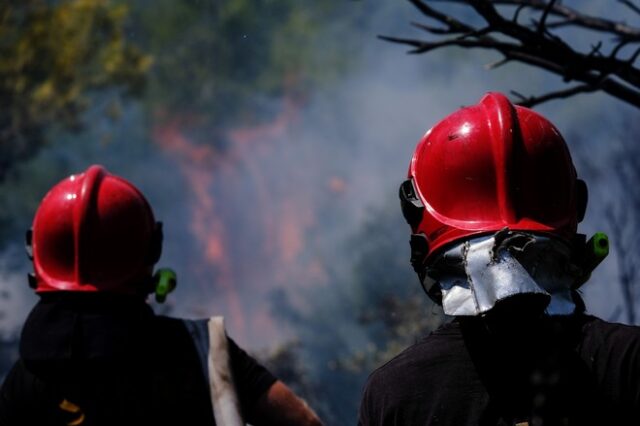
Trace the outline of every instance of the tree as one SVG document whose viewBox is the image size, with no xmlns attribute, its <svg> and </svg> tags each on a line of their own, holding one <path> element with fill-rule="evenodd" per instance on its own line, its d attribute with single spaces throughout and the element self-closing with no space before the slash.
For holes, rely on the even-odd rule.
<svg viewBox="0 0 640 426">
<path fill-rule="evenodd" d="M 145 103 L 156 114 L 182 119 L 193 128 L 206 129 L 208 136 L 202 143 L 216 144 L 218 148 L 224 147 L 224 134 L 230 127 L 255 125 L 271 119 L 275 113 L 274 101 L 284 96 L 303 99 L 313 85 L 332 80 L 345 66 L 348 56 L 347 46 L 355 44 L 347 38 L 354 19 L 338 15 L 345 10 L 337 4 L 297 0 L 267 1 L 238 0 L 231 2 L 205 2 L 193 0 L 178 2 L 167 0 L 141 0 L 132 5 L 132 22 L 139 34 L 139 43 L 154 56 L 155 64 L 151 71 Z M 322 45 L 317 35 L 329 24 L 342 28 L 346 36 L 340 40 L 341 45 Z"/>
<path fill-rule="evenodd" d="M 493 68 L 515 61 L 537 67 L 561 76 L 566 83 L 579 82 L 570 88 L 532 96 L 525 96 L 513 91 L 517 103 L 530 107 L 553 99 L 564 98 L 586 92 L 602 91 L 640 109 L 640 70 L 634 64 L 640 52 L 640 29 L 615 21 L 585 14 L 566 6 L 555 0 L 439 0 L 443 3 L 460 3 L 470 6 L 484 22 L 482 26 L 474 26 L 437 10 L 421 0 L 410 0 L 423 15 L 443 25 L 439 27 L 415 23 L 416 27 L 439 38 L 434 41 L 396 37 L 382 36 L 384 40 L 413 46 L 411 53 L 418 54 L 430 52 L 436 49 L 454 46 L 470 49 L 490 49 L 500 53 L 504 58 L 488 67 Z M 551 31 L 566 27 L 600 33 L 614 37 L 616 41 L 605 53 L 602 41 L 595 43 L 588 52 L 582 52 Z M 524 9 L 536 12 L 529 22 L 522 23 L 520 18 Z M 630 1 L 619 1 L 640 15 L 640 9 Z M 514 9 L 510 18 L 506 17 L 506 9 L 499 10 L 495 5 L 508 6 Z M 637 46 L 633 52 L 624 56 L 630 46 Z"/>
<path fill-rule="evenodd" d="M 33 156 L 47 142 L 46 131 L 53 126 L 74 131 L 82 127 L 82 114 L 90 104 L 88 93 L 98 90 L 116 89 L 126 94 L 140 94 L 151 58 L 129 43 L 125 38 L 124 25 L 128 9 L 123 5 L 115 5 L 106 0 L 66 0 L 54 2 L 39 0 L 13 0 L 0 3 L 0 97 L 3 103 L 0 112 L 0 183 L 15 163 Z"/>
</svg>

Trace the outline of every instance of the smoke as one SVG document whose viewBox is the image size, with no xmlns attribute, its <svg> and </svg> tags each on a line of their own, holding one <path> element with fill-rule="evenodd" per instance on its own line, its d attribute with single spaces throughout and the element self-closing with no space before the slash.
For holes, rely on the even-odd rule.
<svg viewBox="0 0 640 426">
<path fill-rule="evenodd" d="M 19 330 L 26 317 L 29 308 L 34 302 L 35 298 L 31 289 L 28 287 L 26 277 L 28 271 L 24 268 L 22 258 L 27 256 L 22 250 L 18 250 L 13 247 L 4 251 L 0 257 L 0 340 L 10 340 L 16 337 Z"/>
<path fill-rule="evenodd" d="M 339 405 L 342 397 L 346 401 L 338 419 L 341 424 L 352 423 L 363 375 L 345 379 L 329 365 L 342 354 L 369 345 L 370 336 L 357 320 L 358 310 L 367 306 L 367 294 L 420 293 L 417 282 L 409 279 L 407 231 L 397 207 L 397 186 L 404 178 L 414 146 L 427 129 L 458 107 L 476 103 L 485 92 L 515 90 L 527 94 L 541 93 L 564 84 L 559 78 L 515 64 L 487 72 L 482 65 L 499 60 L 495 53 L 445 50 L 422 56 L 406 55 L 403 47 L 377 40 L 377 34 L 417 35 L 407 24 L 419 15 L 408 3 L 377 7 L 363 2 L 345 2 L 345 13 L 363 16 L 363 25 L 354 27 L 352 37 L 361 43 L 351 54 L 350 65 L 328 85 L 317 86 L 303 96 L 292 89 L 281 95 L 255 96 L 265 117 L 250 125 L 234 125 L 220 132 L 181 111 L 164 111 L 162 115 L 149 116 L 140 105 L 128 105 L 119 122 L 92 126 L 82 135 L 60 137 L 34 161 L 38 164 L 57 164 L 55 178 L 49 176 L 49 186 L 70 173 L 80 171 L 92 163 L 104 163 L 110 170 L 131 180 L 147 195 L 158 219 L 164 221 L 165 241 L 160 266 L 173 267 L 178 273 L 179 287 L 162 310 L 177 316 L 196 317 L 225 314 L 231 337 L 252 351 L 295 339 L 301 340 L 311 375 Z M 619 184 L 611 179 L 607 155 L 614 129 L 635 111 L 603 95 L 586 95 L 566 102 L 560 101 L 539 108 L 565 135 L 581 176 L 587 180 L 593 197 L 583 228 L 589 232 L 601 230 L 607 213 L 597 199 L 622 194 Z M 0 321 L 3 332 L 19 328 L 32 301 L 22 274 L 28 267 L 26 261 L 17 267 L 0 256 L 0 304 L 5 315 Z M 594 273 L 593 282 L 584 289 L 590 311 L 610 319 L 622 303 L 620 290 L 598 284 L 617 281 L 616 254 Z M 354 276 L 354 263 L 363 253 L 379 267 L 363 280 Z M 323 29 L 315 45 L 300 49 L 319 49 L 323 42 L 343 35 L 338 24 Z M 318 323 L 304 324 L 305 314 L 322 316 Z M 370 287 L 355 287 L 355 281 L 370 283 Z M 425 296 L 425 315 L 431 309 Z"/>
<path fill-rule="evenodd" d="M 361 228 L 371 209 L 396 204 L 396 188 L 405 175 L 412 149 L 423 133 L 443 117 L 460 106 L 475 103 L 486 91 L 518 89 L 521 93 L 536 93 L 562 84 L 561 79 L 517 65 L 486 71 L 482 65 L 496 61 L 496 55 L 485 52 L 438 51 L 422 56 L 405 55 L 404 47 L 377 40 L 377 34 L 422 35 L 407 25 L 419 15 L 409 4 L 370 8 L 355 2 L 345 4 L 345 12 L 352 15 L 367 14 L 363 24 L 353 28 L 352 37 L 362 43 L 350 59 L 351 66 L 331 83 L 301 97 L 293 90 L 265 101 L 264 95 L 255 95 L 265 116 L 258 125 L 233 127 L 216 133 L 180 111 L 166 111 L 160 116 L 147 117 L 143 109 L 129 105 L 115 124 L 98 118 L 98 111 L 88 114 L 91 125 L 83 135 L 61 137 L 36 160 L 41 164 L 57 162 L 56 175 L 49 184 L 96 161 L 131 180 L 147 194 L 158 216 L 165 224 L 164 255 L 160 263 L 176 268 L 181 282 L 170 308 L 177 315 L 201 316 L 219 312 L 229 316 L 231 330 L 245 337 L 248 346 L 258 347 L 293 333 L 270 318 L 269 294 L 274 290 L 284 290 L 295 296 L 297 288 L 331 284 L 328 269 L 347 269 L 344 240 Z M 576 158 L 596 149 L 606 150 L 606 145 L 595 142 L 623 105 L 604 96 L 585 96 L 570 104 L 561 102 L 540 108 L 565 134 Z M 306 47 L 320 49 L 322 42 L 342 35 L 341 24 L 324 28 L 315 45 Z M 601 220 L 592 207 L 586 226 Z M 601 163 L 588 170 L 602 180 Z"/>
</svg>

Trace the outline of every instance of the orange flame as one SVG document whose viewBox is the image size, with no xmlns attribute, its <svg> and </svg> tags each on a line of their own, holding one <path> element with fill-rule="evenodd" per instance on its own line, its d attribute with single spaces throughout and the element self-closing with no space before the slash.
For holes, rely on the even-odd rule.
<svg viewBox="0 0 640 426">
<path fill-rule="evenodd" d="M 237 334 L 246 335 L 248 318 L 251 328 L 264 332 L 265 328 L 275 327 L 269 319 L 266 306 L 251 308 L 252 316 L 245 315 L 249 301 L 243 305 L 241 296 L 243 286 L 246 292 L 259 299 L 267 289 L 255 289 L 255 283 L 262 284 L 261 271 L 247 272 L 243 263 L 247 259 L 236 259 L 231 256 L 236 239 L 229 230 L 233 212 L 225 211 L 225 204 L 216 204 L 214 193 L 224 192 L 228 183 L 233 192 L 233 184 L 240 175 L 248 175 L 256 198 L 250 200 L 251 209 L 261 233 L 256 239 L 255 255 L 260 261 L 274 265 L 273 278 L 277 285 L 288 285 L 295 279 L 302 278 L 293 276 L 292 271 L 297 270 L 298 257 L 305 247 L 305 231 L 314 225 L 315 220 L 312 208 L 308 203 L 299 202 L 287 194 L 274 197 L 266 177 L 265 165 L 288 150 L 277 147 L 285 140 L 297 117 L 300 103 L 290 98 L 285 98 L 280 112 L 272 122 L 251 127 L 231 130 L 225 135 L 229 145 L 222 153 L 211 145 L 197 144 L 185 133 L 196 125 L 190 119 L 177 117 L 159 120 L 154 130 L 154 138 L 163 151 L 174 160 L 188 183 L 191 197 L 191 217 L 190 230 L 201 246 L 203 255 L 202 262 L 196 266 L 203 269 L 201 283 L 205 287 L 212 280 L 207 278 L 207 271 L 213 269 L 215 277 L 214 281 L 224 293 L 226 302 L 231 316 L 230 320 Z M 323 272 L 320 262 L 313 262 L 309 269 L 315 275 L 321 276 Z"/>
<path fill-rule="evenodd" d="M 239 295 L 233 285 L 230 261 L 226 254 L 225 245 L 226 236 L 224 223 L 217 217 L 214 200 L 210 193 L 210 189 L 213 182 L 213 175 L 209 170 L 217 165 L 219 158 L 211 146 L 197 145 L 183 135 L 180 130 L 180 121 L 176 119 L 157 126 L 154 132 L 155 139 L 163 150 L 172 156 L 178 162 L 179 168 L 189 183 L 193 201 L 192 212 L 191 233 L 202 242 L 205 261 L 216 269 L 216 282 L 225 290 L 227 302 L 230 308 L 232 320 L 240 330 L 245 329 Z M 206 278 L 202 278 L 201 285 L 205 284 Z"/>
</svg>

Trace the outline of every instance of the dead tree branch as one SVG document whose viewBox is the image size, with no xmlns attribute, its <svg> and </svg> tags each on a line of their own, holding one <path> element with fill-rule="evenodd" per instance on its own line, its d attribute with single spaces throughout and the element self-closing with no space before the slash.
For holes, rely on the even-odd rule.
<svg viewBox="0 0 640 426">
<path fill-rule="evenodd" d="M 621 39 L 626 39 L 640 41 L 640 29 L 629 26 L 623 23 L 584 14 L 562 4 L 555 3 L 551 8 L 549 14 L 555 17 L 563 18 L 560 22 L 547 24 L 548 29 L 555 26 L 562 26 L 571 25 L 587 29 L 611 34 Z M 517 13 L 526 8 L 534 10 L 544 10 L 550 4 L 545 0 L 494 0 L 490 2 L 497 5 L 517 6 Z M 452 3 L 461 3 L 468 4 L 469 0 L 430 0 L 431 2 Z M 629 6 L 624 0 L 620 2 Z"/>
<path fill-rule="evenodd" d="M 640 14 L 640 8 L 634 4 L 634 3 L 629 0 L 620 0 L 620 2 L 628 7 L 633 11 L 638 14 Z"/>
<path fill-rule="evenodd" d="M 621 57 L 625 47 L 640 43 L 640 29 L 606 19 L 587 15 L 565 6 L 555 0 L 432 0 L 431 3 L 459 3 L 469 5 L 486 24 L 483 28 L 471 25 L 435 9 L 424 0 L 409 0 L 423 15 L 439 23 L 442 27 L 419 24 L 413 25 L 438 39 L 432 40 L 415 38 L 380 36 L 383 40 L 412 46 L 410 53 L 419 54 L 450 46 L 471 49 L 486 49 L 498 52 L 504 57 L 499 64 L 517 61 L 540 68 L 560 76 L 568 83 L 574 81 L 580 83 L 569 89 L 520 99 L 521 103 L 531 106 L 554 99 L 564 98 L 585 92 L 602 91 L 640 109 L 640 69 L 633 66 L 640 52 L 640 47 L 628 58 Z M 581 52 L 550 31 L 561 26 L 571 26 L 612 35 L 618 41 L 608 54 L 603 52 L 603 43 L 596 43 L 589 52 Z M 524 8 L 541 14 L 530 26 L 518 22 L 519 15 Z M 497 10 L 496 5 L 511 6 L 516 8 L 512 17 L 508 19 L 503 15 L 504 10 Z M 636 7 L 632 2 L 621 0 L 629 9 Z M 560 17 L 561 21 L 549 22 L 551 16 Z"/>
<path fill-rule="evenodd" d="M 591 92 L 597 89 L 590 85 L 582 84 L 583 85 L 578 85 L 569 89 L 552 92 L 537 97 L 531 96 L 527 97 L 515 91 L 511 91 L 511 94 L 515 96 L 519 99 L 518 104 L 530 108 L 534 106 L 548 101 L 554 99 L 562 99 L 570 97 L 580 93 L 584 93 Z"/>
</svg>

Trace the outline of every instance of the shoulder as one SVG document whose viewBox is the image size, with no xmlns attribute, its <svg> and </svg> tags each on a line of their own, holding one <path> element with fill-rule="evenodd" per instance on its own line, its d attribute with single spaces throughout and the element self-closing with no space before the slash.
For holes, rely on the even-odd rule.
<svg viewBox="0 0 640 426">
<path fill-rule="evenodd" d="M 450 355 L 452 350 L 464 344 L 461 326 L 458 322 L 454 321 L 442 325 L 437 329 L 419 340 L 401 352 L 376 370 L 376 372 L 383 372 L 392 371 L 398 368 L 405 367 L 405 364 L 419 364 Z"/>
<path fill-rule="evenodd" d="M 146 340 L 148 345 L 160 347 L 167 351 L 172 352 L 180 350 L 184 350 L 184 347 L 195 347 L 193 337 L 184 322 L 192 322 L 178 318 L 163 316 L 153 316 L 150 320 L 146 328 L 147 332 Z"/>
<path fill-rule="evenodd" d="M 640 350 L 640 327 L 608 322 L 596 317 L 589 316 L 585 316 L 585 321 L 582 328 L 583 340 L 583 347 L 594 350 L 614 347 L 618 350 L 632 350 L 636 351 Z"/>
<path fill-rule="evenodd" d="M 407 348 L 371 373 L 365 386 L 365 392 L 397 392 L 396 386 L 404 386 L 413 382 L 422 383 L 424 388 L 425 380 L 431 381 L 438 376 L 442 375 L 445 368 L 468 359 L 468 355 L 465 349 L 463 337 L 459 323 L 451 322 L 441 326 L 436 330 Z"/>
<path fill-rule="evenodd" d="M 617 365 L 636 366 L 640 371 L 640 327 L 608 322 L 596 317 L 589 316 L 585 316 L 584 323 L 582 327 L 582 338 L 580 343 L 579 350 L 586 362 L 590 365 L 596 363 L 599 365 Z"/>
<path fill-rule="evenodd" d="M 178 318 L 163 316 L 156 316 L 152 319 L 152 323 L 147 338 L 147 347 L 152 349 L 155 353 L 162 354 L 162 358 L 168 357 L 179 363 L 190 366 L 197 365 L 203 369 L 206 364 L 206 355 L 208 348 L 208 342 L 206 325 L 206 321 L 188 320 Z M 197 327 L 201 322 L 205 324 L 204 327 Z"/>
<path fill-rule="evenodd" d="M 430 424 L 428 419 L 445 417 L 449 418 L 452 413 L 446 414 L 442 412 L 442 407 L 449 407 L 453 402 L 459 406 L 464 402 L 460 400 L 461 395 L 478 395 L 482 387 L 474 370 L 474 366 L 465 344 L 461 324 L 456 320 L 441 327 L 409 347 L 373 372 L 369 377 L 365 386 L 360 407 L 359 418 L 360 424 Z M 448 424 L 463 424 L 453 420 Z"/>
<path fill-rule="evenodd" d="M 625 334 L 631 336 L 640 336 L 640 326 L 621 324 L 623 323 L 610 322 L 594 316 L 588 315 L 584 315 L 585 319 L 583 328 L 586 330 L 597 333 L 604 333 L 605 335 L 620 334 Z"/>
<path fill-rule="evenodd" d="M 229 365 L 241 403 L 245 408 L 253 406 L 261 395 L 265 393 L 277 380 L 275 376 L 227 335 L 222 322 L 217 322 L 217 327 L 210 327 L 211 320 L 216 317 L 195 320 L 161 317 L 161 321 L 164 321 L 172 327 L 179 327 L 187 338 L 191 340 L 193 346 L 206 375 L 209 354 L 211 350 L 210 342 L 212 337 L 223 337 L 226 341 L 225 353 L 228 357 Z M 221 355 L 219 353 L 213 357 Z"/>
<path fill-rule="evenodd" d="M 640 381 L 636 380 L 640 373 L 640 327 L 608 322 L 595 317 L 588 317 L 582 328 L 582 340 L 578 349 L 580 356 L 597 383 L 604 403 L 611 404 L 617 412 L 626 413 L 637 418 L 640 405 Z"/>
</svg>

